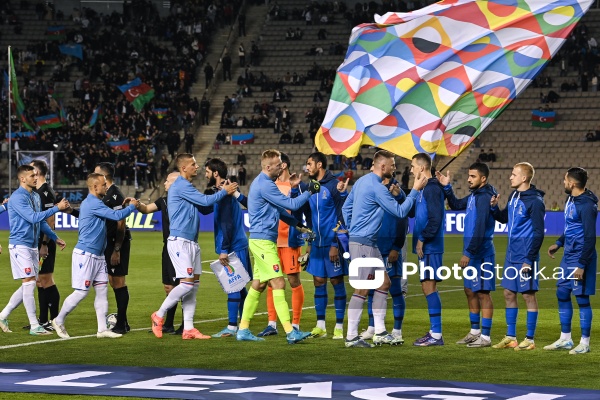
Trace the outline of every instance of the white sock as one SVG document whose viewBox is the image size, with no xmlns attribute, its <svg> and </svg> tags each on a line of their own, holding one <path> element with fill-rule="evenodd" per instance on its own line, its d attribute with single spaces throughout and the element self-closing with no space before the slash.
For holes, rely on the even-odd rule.
<svg viewBox="0 0 600 400">
<path fill-rule="evenodd" d="M 191 291 L 187 295 L 182 298 L 183 319 L 184 325 L 184 330 L 189 330 L 194 328 L 193 324 L 196 306 L 196 301 L 197 293 L 199 286 L 199 281 L 195 281 Z"/>
<path fill-rule="evenodd" d="M 365 297 L 353 295 L 349 303 L 348 308 L 348 322 L 347 339 L 349 340 L 353 339 L 358 336 L 358 326 L 360 322 L 364 304 L 365 302 Z"/>
<path fill-rule="evenodd" d="M 299 330 L 299 324 L 292 324 L 292 327 L 298 330 Z"/>
<path fill-rule="evenodd" d="M 237 331 L 238 327 L 236 326 L 228 325 L 227 327 L 228 329 L 233 331 Z"/>
<path fill-rule="evenodd" d="M 373 297 L 372 308 L 374 323 L 375 334 L 379 334 L 386 331 L 385 324 L 385 320 L 387 308 L 387 299 L 388 293 L 379 290 L 375 290 Z"/>
<path fill-rule="evenodd" d="M 393 329 L 392 334 L 394 336 L 402 336 L 402 330 L 400 329 Z"/>
<path fill-rule="evenodd" d="M 36 304 L 34 295 L 34 291 L 36 287 L 36 281 L 29 281 L 22 283 L 23 292 L 23 302 L 31 328 L 29 329 L 34 329 L 39 327 L 39 323 L 37 319 L 36 312 Z"/>
<path fill-rule="evenodd" d="M 336 323 L 334 329 L 343 329 L 343 324 L 341 323 Z"/>
<path fill-rule="evenodd" d="M 269 326 L 275 329 L 277 328 L 277 324 L 276 321 L 269 321 L 268 323 L 268 327 Z"/>
<path fill-rule="evenodd" d="M 479 335 L 481 334 L 481 330 L 479 329 L 471 329 L 470 332 L 472 335 Z"/>
<path fill-rule="evenodd" d="M 326 327 L 325 320 L 317 320 L 317 327 L 323 330 L 326 330 Z"/>
<path fill-rule="evenodd" d="M 5 308 L 4 308 L 0 314 L 0 319 L 7 319 L 11 312 L 15 309 L 22 303 L 23 299 L 23 288 L 21 284 L 18 289 L 14 292 Z"/>
<path fill-rule="evenodd" d="M 434 339 L 438 340 L 441 339 L 442 335 L 441 333 L 431 333 L 431 335 Z"/>
<path fill-rule="evenodd" d="M 580 343 L 583 344 L 590 346 L 589 345 L 590 341 L 590 337 L 581 337 Z"/>
<path fill-rule="evenodd" d="M 160 318 L 164 317 L 167 311 L 174 306 L 186 295 L 193 290 L 193 285 L 191 282 L 181 281 L 180 284 L 172 289 L 167 297 L 163 302 L 160 308 L 156 313 Z"/>
<path fill-rule="evenodd" d="M 366 331 L 371 334 L 374 334 L 375 330 L 373 326 L 368 326 L 367 330 Z"/>
<path fill-rule="evenodd" d="M 64 325 L 65 320 L 67 315 L 71 313 L 76 307 L 88 294 L 89 290 L 76 290 L 64 300 L 62 307 L 59 314 L 55 319 L 56 323 L 59 325 Z"/>
<path fill-rule="evenodd" d="M 106 323 L 106 316 L 108 312 L 107 286 L 107 282 L 99 282 L 94 284 L 95 295 L 94 306 L 96 312 L 98 328 L 98 332 L 102 332 L 108 330 Z"/>
<path fill-rule="evenodd" d="M 571 332 L 565 333 L 561 332 L 560 339 L 561 340 L 572 340 Z"/>
<path fill-rule="evenodd" d="M 490 336 L 485 335 L 481 335 L 481 338 L 488 341 L 492 341 L 491 340 Z"/>
</svg>

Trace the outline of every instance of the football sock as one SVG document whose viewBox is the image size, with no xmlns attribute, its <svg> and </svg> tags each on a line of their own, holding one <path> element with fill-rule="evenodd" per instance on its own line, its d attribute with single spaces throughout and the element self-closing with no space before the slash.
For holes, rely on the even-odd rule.
<svg viewBox="0 0 600 400">
<path fill-rule="evenodd" d="M 174 327 L 174 319 L 177 309 L 177 303 L 175 303 L 175 305 L 169 309 L 166 313 L 165 320 L 164 322 L 163 327 Z"/>
<path fill-rule="evenodd" d="M 60 294 L 56 285 L 53 285 L 45 289 L 45 294 L 47 305 L 49 309 L 50 313 L 50 320 L 54 319 L 58 315 L 60 303 Z M 47 312 L 42 315 L 47 315 Z M 40 318 L 40 322 L 44 322 L 41 320 Z M 46 319 L 47 322 L 47 316 Z"/>
<path fill-rule="evenodd" d="M 34 293 L 36 286 L 36 281 L 29 281 L 22 283 L 23 291 L 23 302 L 31 328 L 32 329 L 36 329 L 39 325 L 36 313 L 36 304 L 35 300 Z"/>
<path fill-rule="evenodd" d="M 11 312 L 20 305 L 23 301 L 23 288 L 21 284 L 16 291 L 12 295 L 8 303 L 5 307 L 0 314 L 0 319 L 7 319 Z"/>
<path fill-rule="evenodd" d="M 269 286 L 267 286 L 267 301 L 268 321 L 270 322 L 275 321 L 276 323 L 277 319 L 277 314 L 273 300 L 273 289 Z"/>
<path fill-rule="evenodd" d="M 340 327 L 343 326 L 346 308 L 347 295 L 346 293 L 345 284 L 342 280 L 340 283 L 333 285 L 334 291 L 334 303 L 336 318 L 336 324 L 339 324 Z"/>
<path fill-rule="evenodd" d="M 243 312 L 239 327 L 239 329 L 245 329 L 249 328 L 250 321 L 251 321 L 258 306 L 260 296 L 260 292 L 252 288 L 250 288 L 244 304 Z"/>
<path fill-rule="evenodd" d="M 323 321 L 323 328 L 320 329 L 324 329 L 325 322 L 326 308 L 328 300 L 327 288 L 327 284 L 323 284 L 323 285 L 315 287 L 314 299 L 317 321 Z"/>
<path fill-rule="evenodd" d="M 58 316 L 54 320 L 60 325 L 64 325 L 65 320 L 67 315 L 71 313 L 76 307 L 88 294 L 89 290 L 74 290 L 74 292 L 66 298 L 60 311 Z"/>
<path fill-rule="evenodd" d="M 348 320 L 347 339 L 349 340 L 353 339 L 358 336 L 358 326 L 360 322 L 364 304 L 366 298 L 357 294 L 353 294 L 349 303 L 348 308 Z"/>
<path fill-rule="evenodd" d="M 516 324 L 518 313 L 518 308 L 508 308 L 508 306 L 505 310 L 505 315 L 507 327 L 507 334 L 505 334 L 509 337 L 515 337 L 516 339 Z"/>
<path fill-rule="evenodd" d="M 120 287 L 122 288 L 113 289 L 115 296 L 117 308 L 117 319 L 116 326 L 119 327 L 124 328 L 127 320 L 127 311 L 129 300 L 129 294 L 127 286 Z"/>
<path fill-rule="evenodd" d="M 481 332 L 482 336 L 490 337 L 492 324 L 492 318 L 482 318 L 482 328 Z"/>
<path fill-rule="evenodd" d="M 46 323 L 48 320 L 48 314 L 49 310 L 48 303 L 46 299 L 46 289 L 42 287 L 37 287 L 38 297 L 39 309 L 40 307 L 39 314 L 39 323 L 42 324 Z"/>
<path fill-rule="evenodd" d="M 427 301 L 430 320 L 431 328 L 431 335 L 436 339 L 441 338 L 442 330 L 442 318 L 441 314 L 442 308 L 441 299 L 438 292 L 436 291 L 426 296 Z"/>
<path fill-rule="evenodd" d="M 194 281 L 192 289 L 189 293 L 182 298 L 182 305 L 184 325 L 184 330 L 189 330 L 194 328 L 194 316 L 195 314 L 197 293 L 199 288 L 199 281 Z"/>
<path fill-rule="evenodd" d="M 289 309 L 288 304 L 285 298 L 285 291 L 282 289 L 273 289 L 273 297 L 274 305 L 277 311 L 277 314 L 282 325 L 286 333 L 290 333 L 293 329 L 290 320 Z"/>
<path fill-rule="evenodd" d="M 528 309 L 527 314 L 527 320 L 526 324 L 527 328 L 526 338 L 530 340 L 534 339 L 537 322 L 538 315 L 538 311 L 529 311 Z"/>
<path fill-rule="evenodd" d="M 481 333 L 480 326 L 480 315 L 479 313 L 475 313 L 469 312 L 470 323 L 471 325 L 471 329 L 470 333 L 474 335 L 480 334 Z"/>
<path fill-rule="evenodd" d="M 302 314 L 305 295 L 303 287 L 301 283 L 300 285 L 292 289 L 292 306 L 293 316 L 292 321 L 293 325 L 299 326 Z"/>
<path fill-rule="evenodd" d="M 569 333 L 569 339 L 572 328 L 573 307 L 571 299 L 571 290 L 564 287 L 558 287 L 556 292 L 558 303 L 558 308 L 559 318 L 561 326 L 561 333 Z"/>
<path fill-rule="evenodd" d="M 369 326 L 369 328 L 374 326 L 373 310 L 372 308 L 373 304 L 373 300 L 374 290 L 369 290 L 369 292 L 367 298 L 368 322 Z"/>
<path fill-rule="evenodd" d="M 592 317 L 592 310 L 589 298 L 589 296 L 585 295 L 575 296 L 579 307 L 580 315 L 580 322 L 582 334 L 582 338 L 589 338 L 591 333 Z"/>
<path fill-rule="evenodd" d="M 373 297 L 373 314 L 374 322 L 375 334 L 379 334 L 386 331 L 385 324 L 385 319 L 387 308 L 387 298 L 388 294 L 387 291 L 375 290 Z"/>
<path fill-rule="evenodd" d="M 94 286 L 95 294 L 94 306 L 96 313 L 97 318 L 98 332 L 101 332 L 107 330 L 106 316 L 108 312 L 108 291 L 107 282 L 95 282 L 93 286 Z"/>
<path fill-rule="evenodd" d="M 392 328 L 396 331 L 401 331 L 404 317 L 406 308 L 406 302 L 404 297 L 402 293 L 402 280 L 398 278 L 391 279 L 391 284 L 389 292 L 392 297 L 393 305 L 394 327 Z"/>
<path fill-rule="evenodd" d="M 227 302 L 229 326 L 237 327 L 237 321 L 239 312 L 239 308 L 241 304 L 241 296 L 240 292 L 237 292 L 228 294 L 228 298 Z"/>
<path fill-rule="evenodd" d="M 160 308 L 156 313 L 160 318 L 164 317 L 168 310 L 174 306 L 186 295 L 193 290 L 194 282 L 182 281 L 181 280 L 180 284 L 172 289 L 167 297 L 163 302 Z"/>
</svg>

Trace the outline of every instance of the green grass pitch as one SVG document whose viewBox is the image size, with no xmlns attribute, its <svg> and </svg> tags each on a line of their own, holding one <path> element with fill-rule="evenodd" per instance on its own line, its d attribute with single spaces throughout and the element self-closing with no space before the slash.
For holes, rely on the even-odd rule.
<svg viewBox="0 0 600 400">
<path fill-rule="evenodd" d="M 406 342 L 404 346 L 367 349 L 346 349 L 342 342 L 326 338 L 306 341 L 294 346 L 287 345 L 282 334 L 269 338 L 263 343 L 238 342 L 232 338 L 197 341 L 184 341 L 168 334 L 160 340 L 148 333 L 151 313 L 159 307 L 164 298 L 161 280 L 161 262 L 162 236 L 159 232 L 133 232 L 130 274 L 127 279 L 130 294 L 129 321 L 134 331 L 117 340 L 99 340 L 94 337 L 9 348 L 3 346 L 54 339 L 58 336 L 38 338 L 32 337 L 20 328 L 28 323 L 22 305 L 10 317 L 11 334 L 0 333 L 1 362 L 61 364 L 84 364 L 186 368 L 221 369 L 333 374 L 532 385 L 558 386 L 600 389 L 596 366 L 600 361 L 600 343 L 593 337 L 599 330 L 598 320 L 593 321 L 591 354 L 572 356 L 564 352 L 545 352 L 541 348 L 557 339 L 560 332 L 555 295 L 555 281 L 543 281 L 538 295 L 540 308 L 536 338 L 537 350 L 518 353 L 512 350 L 469 349 L 453 344 L 469 331 L 468 311 L 461 281 L 449 280 L 439 285 L 443 307 L 444 347 L 418 348 L 411 346 L 412 341 L 427 332 L 429 325 L 426 303 L 416 276 L 411 277 L 403 333 Z M 226 297 L 213 274 L 202 275 L 196 314 L 197 327 L 205 334 L 215 334 L 227 324 Z M 93 304 L 94 293 L 90 294 L 67 319 L 66 328 L 71 336 L 93 335 L 97 329 Z M 68 248 L 57 256 L 55 278 L 63 300 L 70 292 L 70 255 L 76 240 L 76 232 L 62 232 L 61 237 L 67 241 Z M 0 243 L 4 244 L 4 252 L 0 257 L 0 307 L 4 306 L 17 286 L 11 275 L 7 246 L 7 232 L 0 232 Z M 301 327 L 310 331 L 315 323 L 312 280 L 310 274 L 302 273 L 306 297 Z M 492 297 L 496 308 L 491 341 L 499 341 L 505 333 L 503 290 L 499 287 Z M 452 265 L 461 258 L 462 236 L 447 236 L 444 264 Z M 202 233 L 200 239 L 203 260 L 215 260 L 212 233 Z M 267 322 L 264 294 L 257 314 L 250 327 L 255 333 L 263 329 Z M 546 249 L 556 238 L 546 238 L 543 246 L 541 263 L 551 268 L 557 267 L 562 253 L 553 261 L 546 254 Z M 520 310 L 517 330 L 520 341 L 525 333 L 525 303 L 520 299 Z M 496 237 L 495 242 L 497 250 L 496 261 L 503 264 L 506 237 Z M 578 312 L 575 303 L 573 326 L 573 339 L 578 342 L 580 334 Z M 333 331 L 334 311 L 332 307 L 328 309 L 328 330 Z M 109 312 L 116 312 L 113 292 L 109 290 Z M 18 394 L 18 398 L 58 398 L 62 397 Z M 390 300 L 386 326 L 391 328 L 393 321 Z M 367 326 L 366 306 L 360 330 Z M 333 289 L 329 287 L 329 300 L 333 303 Z M 408 261 L 415 261 L 417 256 L 410 254 Z M 207 263 L 203 263 L 204 271 L 210 271 Z M 570 379 L 565 371 L 573 371 Z M 591 298 L 593 308 L 597 299 Z M 291 293 L 287 290 L 289 304 Z M 352 292 L 348 284 L 348 296 Z"/>
</svg>

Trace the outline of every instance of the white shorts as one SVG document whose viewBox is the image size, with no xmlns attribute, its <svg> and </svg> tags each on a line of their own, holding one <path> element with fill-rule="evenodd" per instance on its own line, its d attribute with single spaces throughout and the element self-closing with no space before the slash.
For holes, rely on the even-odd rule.
<svg viewBox="0 0 600 400">
<path fill-rule="evenodd" d="M 39 253 L 37 248 L 31 248 L 21 245 L 9 245 L 10 260 L 13 277 L 13 279 L 23 279 L 37 277 L 39 268 Z"/>
<path fill-rule="evenodd" d="M 108 282 L 107 266 L 104 255 L 97 256 L 97 255 L 74 248 L 72 255 L 72 288 L 79 290 L 89 290 L 90 286 L 95 282 Z"/>
<path fill-rule="evenodd" d="M 349 242 L 349 252 L 352 260 L 363 258 L 375 258 L 381 261 L 381 266 L 383 266 L 383 259 L 379 250 L 378 247 L 374 247 L 354 242 Z M 363 280 L 370 280 L 374 279 L 375 274 L 375 270 L 379 268 L 375 264 L 371 267 L 363 267 L 359 269 L 358 275 L 358 279 Z M 382 269 L 385 270 L 385 267 Z"/>
<path fill-rule="evenodd" d="M 175 277 L 179 279 L 186 278 L 193 278 L 195 274 L 200 275 L 202 272 L 200 250 L 199 243 L 178 237 L 169 236 L 167 242 L 167 250 L 175 270 Z"/>
</svg>

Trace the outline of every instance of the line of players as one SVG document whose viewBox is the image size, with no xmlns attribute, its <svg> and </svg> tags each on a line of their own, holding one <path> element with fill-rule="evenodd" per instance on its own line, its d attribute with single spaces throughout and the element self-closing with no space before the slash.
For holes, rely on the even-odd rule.
<svg viewBox="0 0 600 400">
<path fill-rule="evenodd" d="M 433 267 L 435 272 L 421 281 L 430 314 L 430 331 L 413 343 L 418 346 L 442 346 L 441 300 L 435 283 L 441 280 L 436 271 L 442 264 L 443 247 L 444 199 L 454 210 L 466 210 L 464 244 L 460 267 L 473 266 L 480 272 L 473 280 L 465 280 L 465 291 L 469 304 L 471 331 L 458 343 L 473 347 L 491 347 L 490 335 L 493 311 L 490 292 L 495 290 L 495 279 L 480 279 L 495 263 L 492 237 L 495 220 L 508 224 L 509 238 L 505 267 L 512 266 L 524 272 L 514 279 L 503 278 L 508 330 L 505 338 L 493 347 L 529 350 L 536 348 L 533 340 L 537 318 L 537 264 L 544 233 L 543 193 L 530 184 L 535 171 L 529 163 L 519 163 L 514 168 L 510 178 L 513 191 L 506 209 L 498 210 L 496 190 L 486 182 L 490 172 L 485 164 L 475 163 L 469 169 L 470 196 L 459 200 L 453 194 L 449 175 L 431 174 L 431 160 L 426 153 L 413 156 L 411 170 L 415 177 L 414 188 L 406 197 L 394 179 L 395 164 L 393 154 L 379 151 L 375 156 L 372 172 L 358 180 L 348 196 L 347 182 L 338 182 L 327 169 L 326 158 L 321 152 L 308 156 L 307 167 L 311 182 L 305 185 L 291 172 L 289 157 L 274 150 L 262 154 L 262 172 L 251 186 L 248 200 L 237 191 L 237 184 L 226 181 L 228 168 L 221 160 L 213 159 L 204 166 L 210 189 L 204 196 L 190 185 L 199 168 L 191 154 L 181 154 L 177 159 L 178 173 L 170 174 L 165 184 L 169 196 L 148 205 L 127 198 L 122 204 L 133 203 L 120 214 L 114 209 L 110 215 L 94 214 L 97 219 L 123 218 L 136 207 L 143 213 L 162 211 L 164 220 L 163 280 L 167 297 L 159 310 L 152 315 L 153 331 L 156 336 L 175 331 L 173 325 L 176 304 L 181 300 L 184 318 L 182 337 L 186 339 L 209 339 L 192 326 L 201 269 L 198 244 L 198 211 L 215 214 L 215 246 L 222 265 L 229 264 L 228 255 L 233 252 L 254 277 L 251 288 L 228 296 L 229 325 L 213 337 L 236 336 L 238 340 L 261 341 L 263 336 L 277 334 L 276 321 L 278 315 L 291 344 L 310 337 L 326 337 L 327 278 L 333 286 L 336 321 L 333 338 L 342 339 L 346 305 L 344 278 L 347 271 L 340 249 L 349 247 L 351 258 L 374 257 L 383 259 L 387 268 L 385 283 L 375 291 L 355 290 L 348 307 L 347 347 L 372 347 L 364 340 L 372 338 L 375 344 L 404 344 L 401 330 L 405 306 L 401 280 L 401 270 L 408 215 L 415 216 L 413 251 L 425 265 Z M 561 267 L 570 278 L 557 283 L 562 337 L 544 349 L 570 349 L 573 354 L 588 352 L 591 321 L 590 295 L 595 292 L 595 224 L 597 199 L 586 187 L 587 171 L 573 167 L 565 175 L 565 190 L 568 194 L 565 234 L 547 252 L 553 257 L 559 247 L 566 246 Z M 100 252 L 92 246 L 85 251 L 80 221 L 80 240 L 74 252 L 73 265 L 74 293 L 66 299 L 60 314 L 51 318 L 59 336 L 68 337 L 63 320 L 84 296 L 93 282 L 99 305 L 106 294 L 104 274 L 89 275 L 77 288 L 77 267 L 98 263 L 89 270 L 101 272 L 103 263 L 115 264 L 119 241 L 107 252 Z M 314 231 L 307 270 L 314 277 L 317 326 L 309 333 L 298 330 L 305 296 L 300 279 L 300 233 L 310 230 Z M 261 293 L 268 286 L 269 325 L 255 337 L 248 329 Z M 520 344 L 516 341 L 517 293 L 521 293 L 527 305 L 527 336 Z M 580 307 L 582 340 L 574 350 L 570 334 L 572 314 L 571 291 Z M 30 285 L 30 275 L 23 278 L 22 294 L 16 293 L 0 316 L 0 328 L 8 330 L 6 318 L 21 295 L 25 301 L 25 286 Z M 389 335 L 384 325 L 388 293 L 393 297 L 394 329 Z M 102 178 L 92 176 L 88 181 L 91 197 L 104 198 Z M 369 299 L 369 328 L 358 336 L 358 325 L 367 295 Z M 285 298 L 283 273 L 287 274 L 292 290 L 292 323 Z M 240 205 L 249 206 L 250 240 L 244 234 Z M 96 307 L 99 337 L 107 336 L 103 317 L 104 307 Z M 63 243 L 42 224 L 45 241 L 52 239 L 64 248 Z M 22 188 L 34 182 L 18 173 Z M 375 272 L 361 268 L 362 279 Z M 248 249 L 253 253 L 255 264 L 251 270 Z M 126 317 L 121 317 L 118 328 L 127 327 Z M 308 228 L 301 225 L 302 214 L 307 216 Z M 115 290 L 125 287 L 123 275 Z M 75 255 L 86 258 L 77 266 Z M 31 333 L 39 328 L 33 321 Z"/>
</svg>

